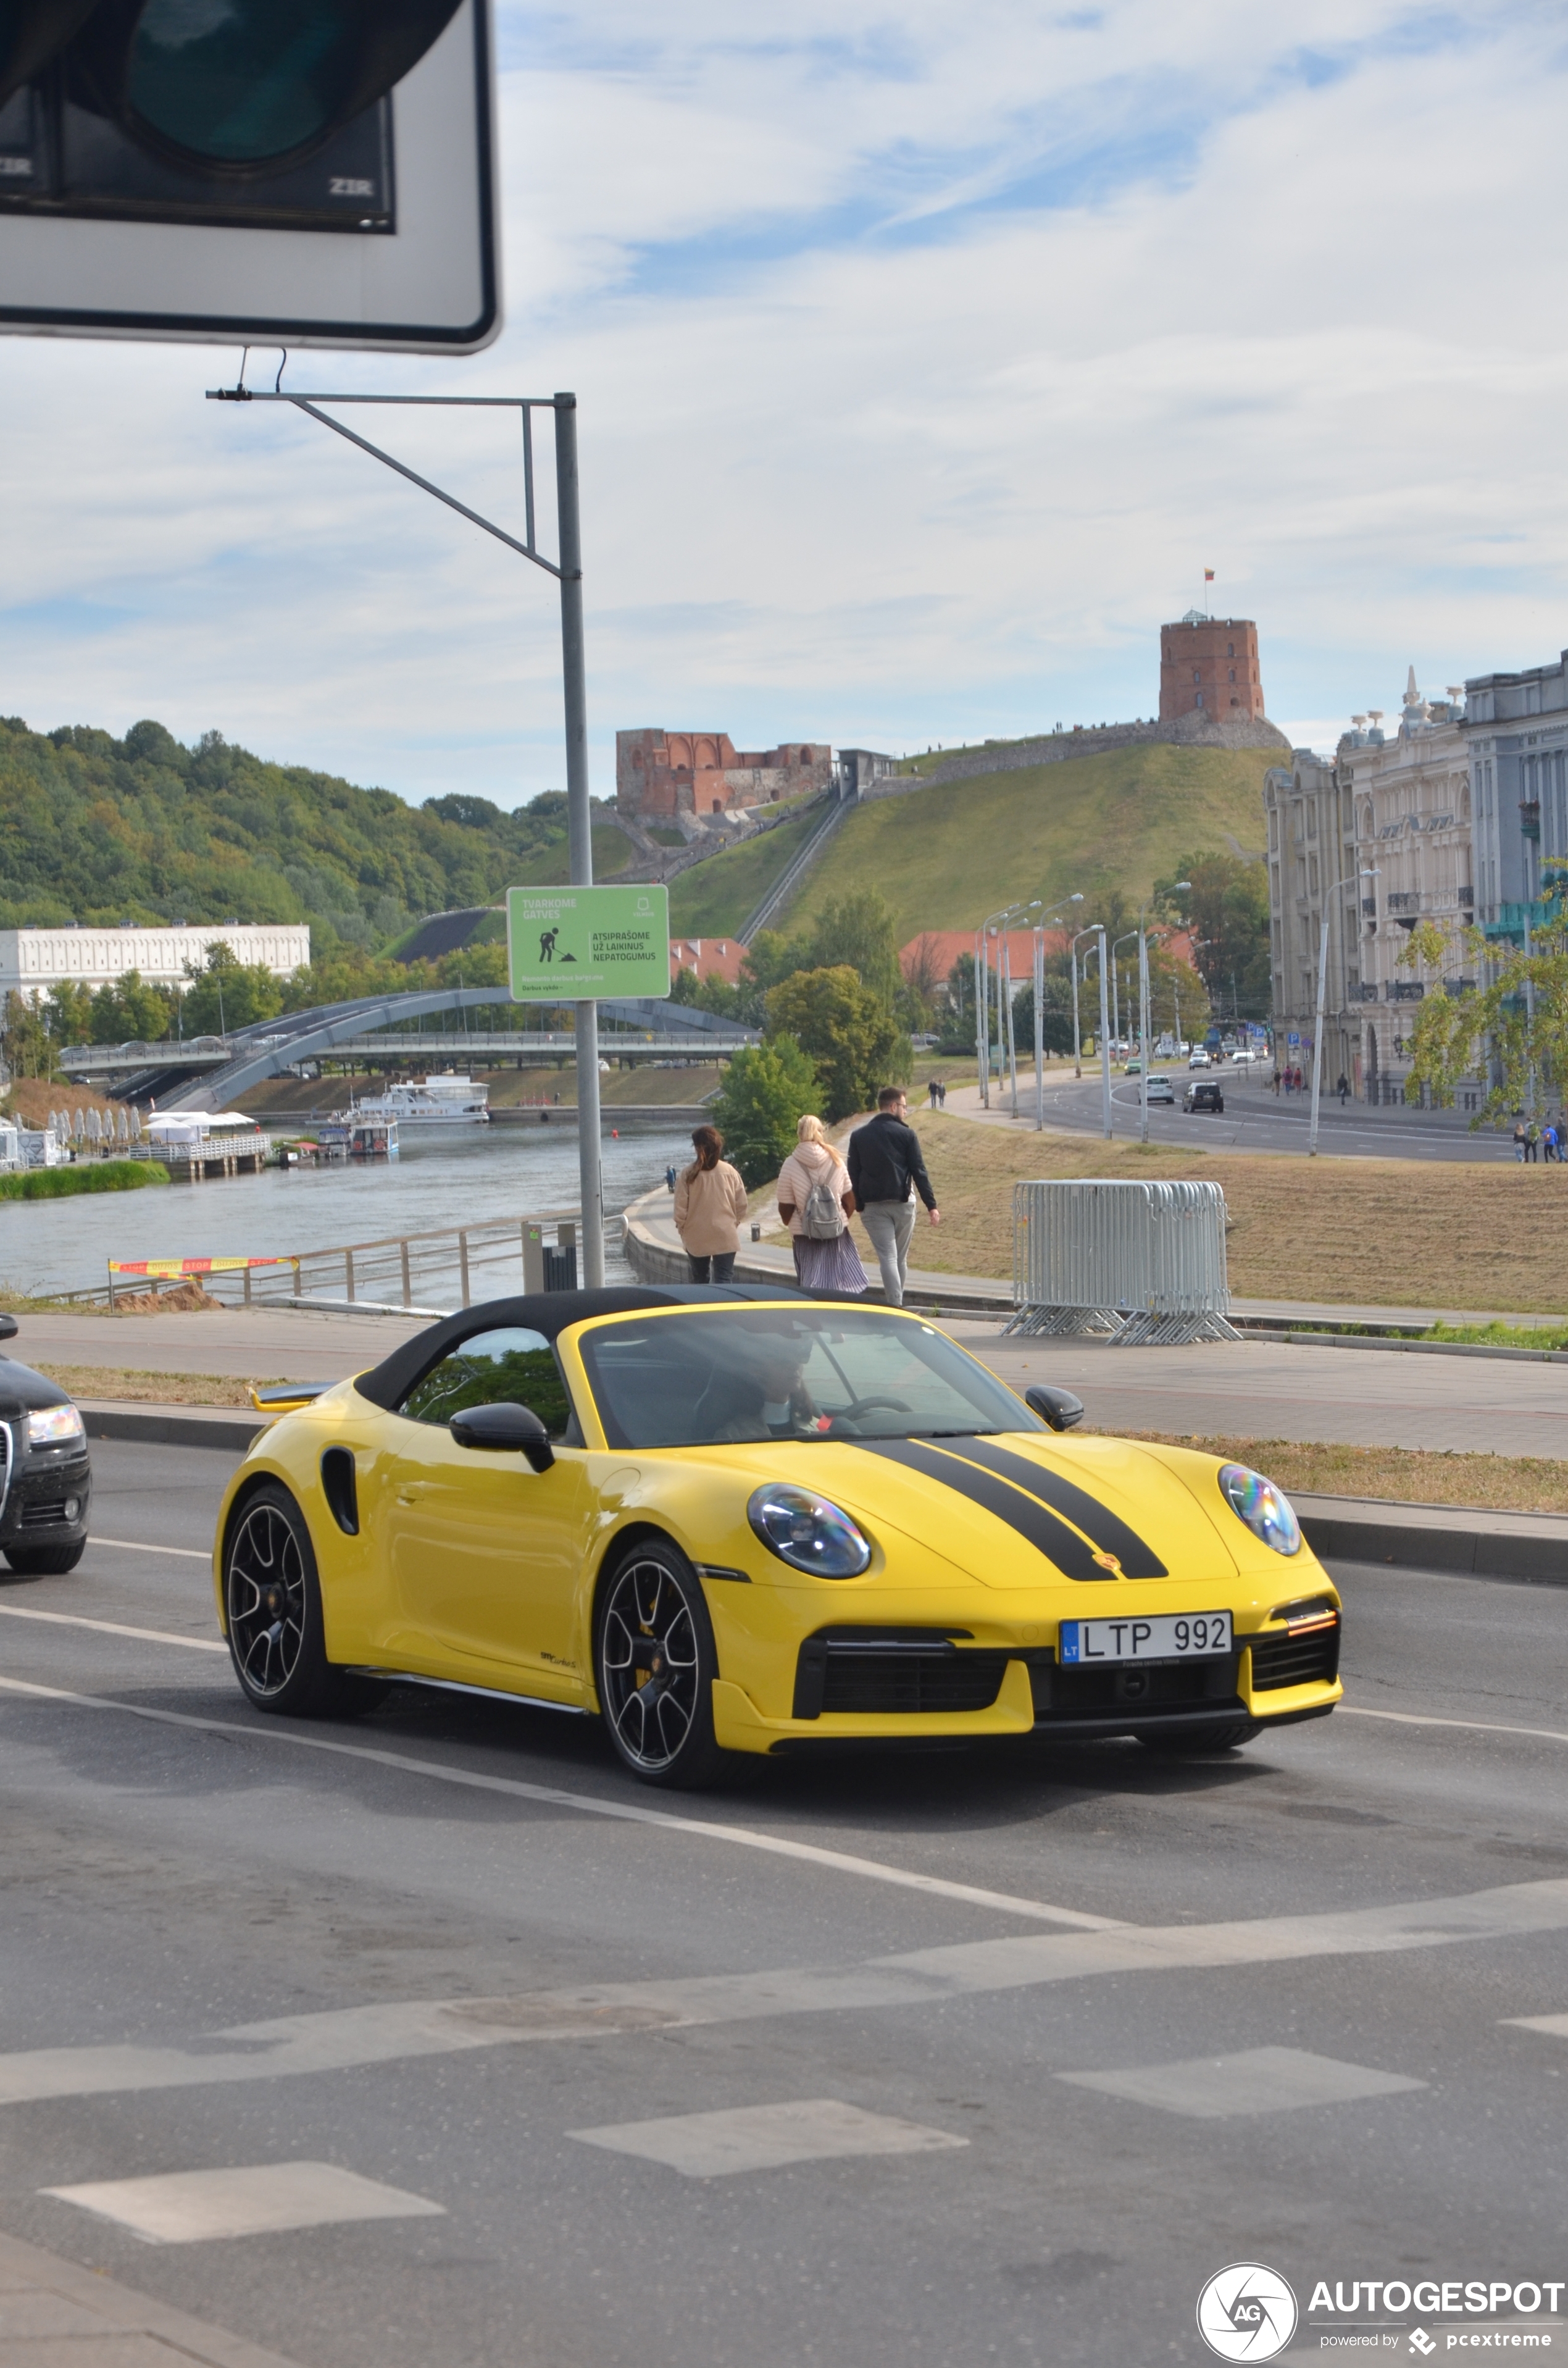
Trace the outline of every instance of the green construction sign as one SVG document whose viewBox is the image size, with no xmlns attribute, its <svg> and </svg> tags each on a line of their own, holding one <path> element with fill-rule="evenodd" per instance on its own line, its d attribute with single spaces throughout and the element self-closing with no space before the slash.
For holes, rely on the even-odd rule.
<svg viewBox="0 0 1568 2368">
<path fill-rule="evenodd" d="M 663 885 L 542 888 L 512 887 L 506 900 L 511 996 L 515 1000 L 559 1003 L 609 998 L 667 997 L 670 988 L 668 894 Z"/>
</svg>

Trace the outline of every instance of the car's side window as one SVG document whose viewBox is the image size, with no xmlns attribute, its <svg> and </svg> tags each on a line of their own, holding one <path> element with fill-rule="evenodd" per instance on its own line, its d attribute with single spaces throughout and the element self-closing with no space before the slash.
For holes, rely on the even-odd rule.
<svg viewBox="0 0 1568 2368">
<path fill-rule="evenodd" d="M 506 1402 L 527 1405 L 540 1419 L 552 1440 L 581 1444 L 581 1438 L 572 1404 L 551 1346 L 542 1334 L 518 1326 L 477 1333 L 452 1349 L 424 1375 L 404 1398 L 398 1412 L 414 1420 L 444 1427 L 455 1413 L 480 1405 Z"/>
</svg>

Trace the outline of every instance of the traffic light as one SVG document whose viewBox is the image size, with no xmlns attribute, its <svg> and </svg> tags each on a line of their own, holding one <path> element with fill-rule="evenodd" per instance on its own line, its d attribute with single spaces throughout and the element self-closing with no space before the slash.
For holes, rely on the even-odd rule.
<svg viewBox="0 0 1568 2368">
<path fill-rule="evenodd" d="M 320 342 L 447 345 L 472 349 L 498 324 L 493 230 L 488 0 L 0 0 L 0 327 L 91 327 L 85 316 L 121 325 L 114 305 L 89 301 L 130 285 L 124 334 L 193 335 L 208 321 L 215 333 L 310 340 L 329 315 L 346 332 L 345 302 L 385 328 L 385 336 L 335 336 Z M 176 258 L 173 245 L 41 234 L 70 222 L 339 233 L 347 241 L 403 239 L 405 268 L 371 267 L 362 305 L 353 290 L 354 272 L 300 253 L 283 262 L 254 246 L 214 273 L 207 248 Z M 439 296 L 435 240 L 449 270 L 456 238 L 466 250 L 450 302 Z M 278 302 L 286 276 L 303 301 Z M 418 295 L 403 287 L 416 269 Z"/>
<path fill-rule="evenodd" d="M 131 213 L 142 218 L 264 219 L 321 228 L 388 229 L 394 207 L 389 94 L 447 28 L 460 0 L 0 0 L 0 93 L 10 99 L 0 131 L 9 166 L 0 169 L 0 202 L 54 212 Z"/>
</svg>

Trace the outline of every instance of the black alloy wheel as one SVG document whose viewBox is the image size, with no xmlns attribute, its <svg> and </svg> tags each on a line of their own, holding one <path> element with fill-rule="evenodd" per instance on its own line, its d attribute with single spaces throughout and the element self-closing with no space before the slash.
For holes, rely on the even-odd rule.
<svg viewBox="0 0 1568 2368">
<path fill-rule="evenodd" d="M 601 1590 L 595 1645 L 596 1675 L 601 1712 L 618 1755 L 635 1776 L 648 1783 L 679 1788 L 709 1782 L 726 1758 L 714 1740 L 711 1688 L 718 1668 L 710 1622 L 698 1577 L 686 1558 L 669 1543 L 656 1539 L 635 1545 L 614 1565 Z"/>
<path fill-rule="evenodd" d="M 351 1677 L 327 1661 L 319 1582 L 309 1530 L 300 1508 L 283 1486 L 270 1483 L 244 1500 L 228 1533 L 223 1553 L 223 1594 L 232 1658 L 243 1691 L 256 1708 L 293 1715 L 352 1715 L 369 1708 L 385 1696 L 386 1687 Z"/>
</svg>

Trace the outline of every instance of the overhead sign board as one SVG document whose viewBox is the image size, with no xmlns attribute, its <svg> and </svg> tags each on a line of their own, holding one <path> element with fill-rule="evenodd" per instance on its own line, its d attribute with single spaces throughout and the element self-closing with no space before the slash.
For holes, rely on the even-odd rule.
<svg viewBox="0 0 1568 2368">
<path fill-rule="evenodd" d="M 0 0 L 0 330 L 38 334 L 432 352 L 472 352 L 492 341 L 501 323 L 494 176 L 491 0 L 21 0 L 20 12 Z"/>
<path fill-rule="evenodd" d="M 514 1000 L 561 1003 L 608 998 L 667 997 L 670 985 L 668 894 L 665 886 L 510 888 L 506 901 L 511 995 Z"/>
</svg>

